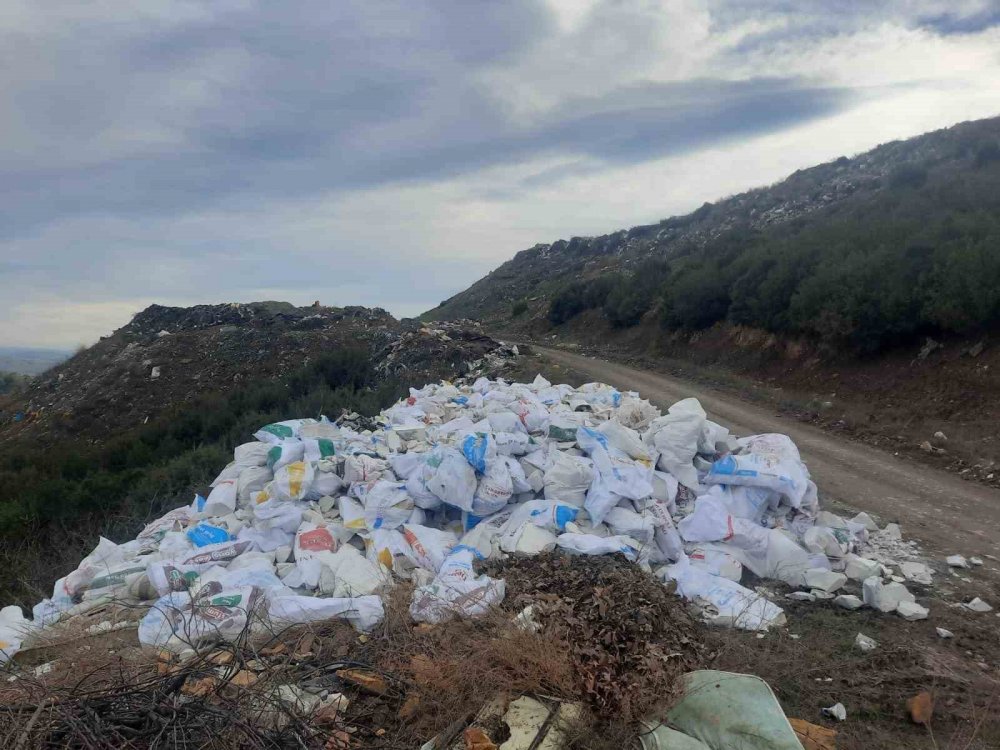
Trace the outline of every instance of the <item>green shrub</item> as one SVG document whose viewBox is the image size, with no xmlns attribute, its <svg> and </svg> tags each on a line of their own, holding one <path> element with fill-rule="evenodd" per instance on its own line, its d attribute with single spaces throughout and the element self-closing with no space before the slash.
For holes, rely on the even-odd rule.
<svg viewBox="0 0 1000 750">
<path fill-rule="evenodd" d="M 231 458 L 234 446 L 253 439 L 251 434 L 263 424 L 295 416 L 338 415 L 344 409 L 373 415 L 400 395 L 396 383 L 376 383 L 365 351 L 344 350 L 323 357 L 287 377 L 284 382 L 273 381 L 252 383 L 223 394 L 206 395 L 185 404 L 140 429 L 96 447 L 84 445 L 43 448 L 6 449 L 0 456 L 0 563 L 6 571 L 0 582 L 0 601 L 31 604 L 56 576 L 65 574 L 94 544 L 99 533 L 120 540 L 134 537 L 144 524 L 169 508 L 189 501 L 194 492 L 203 491 Z"/>
<path fill-rule="evenodd" d="M 560 325 L 586 310 L 601 307 L 607 299 L 609 294 L 619 279 L 618 274 L 610 274 L 597 277 L 589 280 L 573 282 L 565 286 L 551 301 L 548 316 L 549 321 L 554 325 Z"/>
<path fill-rule="evenodd" d="M 514 304 L 511 311 L 511 316 L 516 318 L 524 314 L 528 311 L 528 303 L 524 300 L 520 300 Z"/>
</svg>

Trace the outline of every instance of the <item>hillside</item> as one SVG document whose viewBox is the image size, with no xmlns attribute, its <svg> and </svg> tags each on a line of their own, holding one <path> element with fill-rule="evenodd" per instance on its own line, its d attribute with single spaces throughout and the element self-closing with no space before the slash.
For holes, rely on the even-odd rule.
<svg viewBox="0 0 1000 750">
<path fill-rule="evenodd" d="M 653 314 L 666 330 L 699 330 L 721 321 L 807 338 L 838 348 L 865 353 L 898 345 L 924 334 L 985 330 L 1000 321 L 1000 306 L 994 291 L 1000 280 L 1000 260 L 994 250 L 1000 239 L 1000 118 L 991 118 L 883 145 L 863 154 L 798 171 L 780 183 L 707 204 L 690 214 L 597 237 L 578 237 L 528 248 L 471 286 L 423 315 L 423 319 L 477 318 L 492 326 L 540 333 L 590 308 L 600 308 L 611 325 L 624 329 Z"/>
<path fill-rule="evenodd" d="M 6 569 L 0 591 L 3 600 L 26 601 L 38 597 L 38 585 L 60 577 L 100 533 L 113 539 L 130 536 L 165 507 L 188 501 L 194 491 L 204 491 L 228 453 L 260 426 L 292 414 L 337 417 L 348 411 L 370 416 L 403 394 L 407 384 L 455 377 L 473 371 L 499 373 L 512 351 L 477 331 L 454 326 L 424 328 L 415 322 L 401 323 L 381 309 L 320 307 L 296 308 L 289 304 L 268 302 L 175 308 L 152 305 L 111 335 L 33 380 L 27 389 L 0 398 L 0 564 Z"/>
</svg>

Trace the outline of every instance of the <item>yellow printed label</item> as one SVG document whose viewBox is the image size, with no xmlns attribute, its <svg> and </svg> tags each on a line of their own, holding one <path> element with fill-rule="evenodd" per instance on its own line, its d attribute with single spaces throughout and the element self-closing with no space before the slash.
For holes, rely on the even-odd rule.
<svg viewBox="0 0 1000 750">
<path fill-rule="evenodd" d="M 295 462 L 287 466 L 289 482 L 289 495 L 293 497 L 297 497 L 301 494 L 305 471 L 305 464 L 302 462 Z"/>
</svg>

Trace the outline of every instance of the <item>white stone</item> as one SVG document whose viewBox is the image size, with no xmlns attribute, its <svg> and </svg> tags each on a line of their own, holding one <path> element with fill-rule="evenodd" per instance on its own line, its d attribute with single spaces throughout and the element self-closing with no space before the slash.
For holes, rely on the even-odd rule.
<svg viewBox="0 0 1000 750">
<path fill-rule="evenodd" d="M 818 589 L 828 592 L 832 592 L 842 587 L 847 583 L 848 577 L 843 574 L 820 568 L 813 568 L 805 571 L 804 575 L 805 585 L 813 589 Z"/>
<path fill-rule="evenodd" d="M 871 577 L 879 574 L 881 567 L 879 562 L 852 554 L 845 557 L 845 568 L 844 572 L 849 579 L 859 581 L 863 581 Z"/>
<path fill-rule="evenodd" d="M 879 530 L 877 525 L 870 515 L 865 512 L 861 512 L 851 519 L 851 522 L 861 525 L 869 532 L 875 532 Z"/>
<path fill-rule="evenodd" d="M 793 600 L 809 602 L 813 602 L 817 599 L 812 593 L 803 591 L 795 591 L 787 594 L 787 598 Z"/>
<path fill-rule="evenodd" d="M 283 545 L 274 549 L 274 558 L 276 563 L 284 563 L 288 562 L 291 556 L 292 550 L 291 546 Z"/>
<path fill-rule="evenodd" d="M 936 632 L 939 637 L 943 639 L 948 639 L 953 638 L 954 634 L 950 631 L 944 628 L 936 627 Z"/>
<path fill-rule="evenodd" d="M 863 599 L 865 604 L 877 610 L 885 613 L 895 611 L 901 602 L 915 602 L 915 597 L 902 584 L 898 583 L 883 584 L 879 577 L 872 577 L 863 581 Z"/>
<path fill-rule="evenodd" d="M 914 602 L 901 601 L 896 609 L 897 613 L 906 620 L 913 621 L 927 619 L 929 613 L 928 609 Z"/>
<path fill-rule="evenodd" d="M 964 556 L 955 554 L 947 557 L 946 561 L 949 566 L 959 568 L 969 568 L 970 566 L 968 562 Z"/>
<path fill-rule="evenodd" d="M 983 560 L 977 557 L 970 557 L 968 561 L 972 566 L 978 567 L 984 565 Z"/>
<path fill-rule="evenodd" d="M 931 569 L 923 563 L 915 562 L 903 562 L 900 566 L 901 572 L 906 580 L 925 585 L 931 585 L 933 581 Z"/>
<path fill-rule="evenodd" d="M 834 605 L 847 610 L 856 610 L 862 607 L 864 603 L 860 598 L 854 595 L 837 595 L 833 601 Z"/>
<path fill-rule="evenodd" d="M 889 523 L 884 528 L 881 533 L 886 539 L 895 540 L 901 540 L 902 536 L 901 529 L 899 525 L 895 523 Z"/>
<path fill-rule="evenodd" d="M 976 597 L 969 602 L 965 603 L 962 606 L 971 611 L 978 612 L 988 612 L 992 610 L 992 606 L 988 604 L 978 597 Z"/>
<path fill-rule="evenodd" d="M 865 653 L 871 652 L 877 648 L 878 644 L 875 640 L 861 633 L 858 633 L 855 639 L 854 644 L 858 649 Z"/>
<path fill-rule="evenodd" d="M 835 598 L 835 594 L 830 592 L 825 591 L 821 589 L 812 589 L 810 593 L 818 600 L 831 600 Z"/>
</svg>

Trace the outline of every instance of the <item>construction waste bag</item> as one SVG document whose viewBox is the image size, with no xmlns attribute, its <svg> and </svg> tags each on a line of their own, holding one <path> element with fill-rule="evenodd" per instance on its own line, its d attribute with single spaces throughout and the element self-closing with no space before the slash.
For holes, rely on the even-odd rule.
<svg viewBox="0 0 1000 750">
<path fill-rule="evenodd" d="M 506 582 L 476 572 L 480 560 L 557 550 L 579 555 L 620 555 L 676 586 L 677 593 L 700 608 L 706 622 L 758 631 L 784 623 L 782 608 L 766 594 L 742 586 L 743 570 L 798 586 L 843 570 L 854 571 L 865 557 L 869 528 L 820 510 L 817 491 L 793 442 L 785 435 L 766 434 L 737 438 L 708 418 L 696 399 L 682 399 L 663 414 L 648 402 L 605 384 L 555 385 L 540 377 L 528 384 L 485 379 L 425 385 L 370 420 L 291 419 L 266 425 L 234 450 L 233 462 L 222 468 L 209 493 L 152 521 L 131 541 L 120 545 L 105 539 L 33 609 L 33 629 L 109 601 L 150 607 L 140 626 L 140 642 L 154 648 L 186 648 L 199 642 L 237 638 L 272 617 L 286 623 L 341 617 L 362 631 L 374 627 L 383 615 L 381 599 L 397 580 L 412 581 L 411 616 L 422 623 L 477 616 L 503 600 Z M 865 603 L 886 612 L 913 602 L 902 584 L 886 584 L 878 567 L 865 569 Z M 8 656 L 19 648 L 14 626 L 0 621 L 0 650 Z"/>
<path fill-rule="evenodd" d="M 642 742 L 644 750 L 658 750 L 662 748 L 687 748 L 697 750 L 804 750 L 777 699 L 766 682 L 756 676 L 710 670 L 700 670 L 683 675 L 683 695 L 660 721 L 645 721 Z"/>
</svg>

